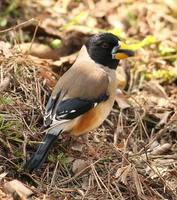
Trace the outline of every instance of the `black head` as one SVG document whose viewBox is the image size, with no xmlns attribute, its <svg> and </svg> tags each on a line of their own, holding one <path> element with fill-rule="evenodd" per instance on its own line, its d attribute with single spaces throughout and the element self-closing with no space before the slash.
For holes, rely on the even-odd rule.
<svg viewBox="0 0 177 200">
<path fill-rule="evenodd" d="M 119 62 L 119 60 L 113 59 L 112 56 L 112 51 L 115 46 L 118 46 L 119 40 L 119 38 L 114 35 L 110 33 L 100 33 L 102 34 L 95 35 L 88 39 L 88 40 L 86 43 L 86 47 L 89 55 L 95 62 L 111 68 L 116 69 Z"/>
<path fill-rule="evenodd" d="M 91 37 L 90 37 L 86 43 L 86 47 L 89 55 L 95 62 L 101 64 L 105 66 L 107 66 L 112 69 L 116 69 L 118 65 L 119 61 L 119 57 L 120 59 L 124 59 L 122 55 L 132 56 L 132 51 L 123 49 L 120 48 L 120 41 L 118 37 L 110 33 L 103 33 L 95 35 Z M 121 55 L 121 56 L 118 55 L 122 54 Z"/>
</svg>

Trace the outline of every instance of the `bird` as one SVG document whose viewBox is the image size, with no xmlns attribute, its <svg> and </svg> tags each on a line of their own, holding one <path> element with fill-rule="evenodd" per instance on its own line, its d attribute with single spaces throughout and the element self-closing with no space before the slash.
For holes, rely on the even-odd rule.
<svg viewBox="0 0 177 200">
<path fill-rule="evenodd" d="M 59 79 L 52 92 L 45 109 L 44 118 L 45 135 L 37 150 L 31 158 L 26 163 L 24 169 L 31 172 L 41 167 L 41 166 L 47 158 L 49 151 L 53 146 L 60 134 L 68 133 L 69 135 L 76 136 L 80 136 L 100 126 L 109 114 L 113 106 L 115 100 L 117 83 L 116 70 L 120 60 L 133 56 L 134 56 L 134 51 L 133 51 L 115 35 L 109 32 L 96 34 L 88 38 L 86 42 L 80 50 L 77 58 L 69 70 L 65 72 L 63 76 Z"/>
</svg>

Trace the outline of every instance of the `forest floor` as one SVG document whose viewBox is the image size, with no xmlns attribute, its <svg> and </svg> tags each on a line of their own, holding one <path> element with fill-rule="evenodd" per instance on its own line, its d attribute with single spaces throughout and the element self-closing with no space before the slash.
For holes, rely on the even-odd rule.
<svg viewBox="0 0 177 200">
<path fill-rule="evenodd" d="M 129 0 L 121 1 L 115 0 L 109 1 L 105 0 L 95 1 L 74 0 L 58 1 L 51 0 L 41 1 L 11 1 L 5 0 L 0 3 L 0 147 L 0 199 L 5 200 L 15 199 L 54 200 L 69 200 L 73 199 L 92 200 L 103 200 L 107 199 L 116 200 L 177 200 L 177 44 L 177 4 L 172 0 L 133 1 Z M 57 81 L 73 63 L 79 50 L 90 35 L 107 31 L 112 32 L 131 45 L 136 52 L 136 56 L 120 63 L 117 73 L 119 78 L 117 100 L 109 116 L 101 126 L 88 134 L 87 144 L 82 143 L 83 138 L 71 138 L 65 134 L 59 139 L 50 154 L 48 159 L 39 170 L 31 174 L 24 171 L 23 167 L 26 161 L 35 151 L 44 134 L 42 130 L 44 108 L 51 92 Z M 30 197 L 18 189 L 10 196 L 7 192 L 7 183 L 17 179 L 26 188 L 30 189 Z"/>
</svg>

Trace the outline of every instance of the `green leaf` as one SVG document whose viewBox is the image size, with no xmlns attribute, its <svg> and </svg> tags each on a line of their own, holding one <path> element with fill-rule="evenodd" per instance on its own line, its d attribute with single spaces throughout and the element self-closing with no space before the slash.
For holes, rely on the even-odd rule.
<svg viewBox="0 0 177 200">
<path fill-rule="evenodd" d="M 14 11 L 16 11 L 14 10 L 18 8 L 20 4 L 20 0 L 11 0 L 10 4 L 9 5 L 5 11 L 4 11 L 3 15 L 5 16 Z"/>
<path fill-rule="evenodd" d="M 60 39 L 55 39 L 50 42 L 50 46 L 51 48 L 56 49 L 60 48 L 61 44 L 62 43 Z"/>
<path fill-rule="evenodd" d="M 57 161 L 58 159 L 60 163 L 65 166 L 66 165 L 70 163 L 73 159 L 72 158 L 67 156 L 62 152 L 57 156 Z"/>
<path fill-rule="evenodd" d="M 177 52 L 177 47 L 176 49 L 163 44 L 160 44 L 159 47 L 159 51 L 161 56 L 166 56 Z"/>
<path fill-rule="evenodd" d="M 151 35 L 148 35 L 143 41 L 142 39 L 141 45 L 144 46 L 148 46 L 156 43 L 157 41 L 155 37 Z"/>
<path fill-rule="evenodd" d="M 138 41 L 134 43 L 130 44 L 127 45 L 127 49 L 129 49 L 135 51 L 141 48 L 149 46 L 156 43 L 157 41 L 155 37 L 151 35 L 149 35 L 145 37 L 142 41 Z M 121 29 L 116 28 L 114 29 L 109 30 L 107 31 L 121 38 L 122 39 L 128 41 L 126 40 L 132 41 L 132 39 L 127 38 L 126 35 Z"/>
<path fill-rule="evenodd" d="M 11 105 L 15 102 L 9 97 L 5 97 L 4 96 L 0 97 L 0 104 L 5 105 Z"/>
<path fill-rule="evenodd" d="M 167 69 L 157 69 L 159 70 L 155 70 L 152 72 L 145 72 L 144 74 L 144 78 L 147 80 L 159 79 L 165 81 L 170 82 L 174 81 L 177 77 L 177 73 L 175 69 L 174 70 L 170 69 L 171 70 Z"/>
<path fill-rule="evenodd" d="M 59 31 L 63 31 L 68 29 L 72 26 L 76 24 L 79 24 L 80 21 L 88 15 L 88 13 L 83 11 L 84 12 L 82 12 L 78 15 L 76 16 L 71 20 L 59 29 L 61 30 Z"/>
<path fill-rule="evenodd" d="M 122 29 L 118 28 L 113 28 L 115 29 L 111 29 L 107 31 L 123 39 L 127 38 L 126 37 L 126 34 L 125 33 Z"/>
<path fill-rule="evenodd" d="M 147 37 L 143 39 L 143 40 L 136 43 L 132 44 L 129 45 L 129 49 L 133 50 L 137 50 L 141 48 L 149 46 L 156 43 L 157 41 L 155 37 L 151 35 L 147 35 L 149 36 L 145 36 Z"/>
<path fill-rule="evenodd" d="M 7 19 L 4 17 L 0 17 L 0 27 L 5 27 L 7 24 Z"/>
</svg>

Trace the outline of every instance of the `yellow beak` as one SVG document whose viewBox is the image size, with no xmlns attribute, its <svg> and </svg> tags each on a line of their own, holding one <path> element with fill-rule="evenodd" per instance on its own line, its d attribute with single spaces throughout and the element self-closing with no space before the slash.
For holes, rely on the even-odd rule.
<svg viewBox="0 0 177 200">
<path fill-rule="evenodd" d="M 129 57 L 134 56 L 135 52 L 130 49 L 130 46 L 122 42 L 118 43 L 121 45 L 114 47 L 112 51 L 112 55 L 113 59 L 122 60 L 120 59 L 125 59 Z"/>
</svg>

